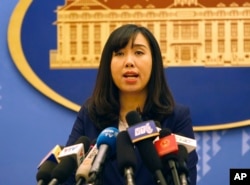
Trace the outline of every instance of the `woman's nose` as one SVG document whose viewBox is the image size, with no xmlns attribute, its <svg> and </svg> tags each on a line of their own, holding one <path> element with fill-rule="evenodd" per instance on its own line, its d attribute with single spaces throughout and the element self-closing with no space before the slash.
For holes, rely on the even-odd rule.
<svg viewBox="0 0 250 185">
<path fill-rule="evenodd" d="M 126 65 L 126 67 L 134 67 L 134 64 L 130 62 L 127 62 Z"/>
<path fill-rule="evenodd" d="M 134 67 L 134 60 L 132 56 L 127 56 L 126 63 L 125 62 L 125 67 Z"/>
</svg>

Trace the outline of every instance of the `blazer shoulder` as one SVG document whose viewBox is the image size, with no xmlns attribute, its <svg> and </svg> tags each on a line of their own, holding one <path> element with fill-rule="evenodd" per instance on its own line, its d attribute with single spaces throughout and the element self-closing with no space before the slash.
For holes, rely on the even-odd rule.
<svg viewBox="0 0 250 185">
<path fill-rule="evenodd" d="M 186 115 L 186 114 L 190 114 L 190 110 L 189 106 L 182 104 L 175 104 L 173 111 L 173 115 L 175 116 Z"/>
</svg>

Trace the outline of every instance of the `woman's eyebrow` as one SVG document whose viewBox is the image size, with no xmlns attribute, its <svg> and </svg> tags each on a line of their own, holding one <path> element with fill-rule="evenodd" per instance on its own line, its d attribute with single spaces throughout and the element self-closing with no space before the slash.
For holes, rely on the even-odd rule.
<svg viewBox="0 0 250 185">
<path fill-rule="evenodd" d="M 137 43 L 133 43 L 131 47 L 133 48 L 136 47 L 141 47 L 148 48 L 146 45 Z"/>
</svg>

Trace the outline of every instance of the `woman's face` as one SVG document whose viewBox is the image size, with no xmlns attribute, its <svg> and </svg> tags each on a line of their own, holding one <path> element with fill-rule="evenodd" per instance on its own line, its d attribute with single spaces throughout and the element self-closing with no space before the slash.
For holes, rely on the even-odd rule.
<svg viewBox="0 0 250 185">
<path fill-rule="evenodd" d="M 128 44 L 123 48 L 118 51 L 113 53 L 111 61 L 111 71 L 112 77 L 114 82 L 121 92 L 132 93 L 138 93 L 146 91 L 146 87 L 151 75 L 152 63 L 152 57 L 150 48 L 148 42 L 144 36 L 140 33 L 138 33 L 133 43 L 131 39 Z"/>
</svg>

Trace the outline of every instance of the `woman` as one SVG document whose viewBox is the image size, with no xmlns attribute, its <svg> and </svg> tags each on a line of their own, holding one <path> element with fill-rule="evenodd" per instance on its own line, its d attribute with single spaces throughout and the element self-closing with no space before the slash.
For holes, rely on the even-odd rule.
<svg viewBox="0 0 250 185">
<path fill-rule="evenodd" d="M 165 78 L 162 58 L 159 46 L 156 40 L 150 31 L 144 27 L 128 24 L 120 27 L 110 34 L 103 50 L 96 82 L 92 96 L 84 103 L 79 112 L 68 140 L 67 145 L 72 145 L 80 136 L 84 135 L 88 137 L 92 140 L 96 139 L 102 130 L 108 127 L 115 127 L 121 130 L 125 130 L 128 126 L 125 118 L 127 113 L 133 110 L 139 111 L 143 120 L 154 120 L 160 122 L 162 128 L 168 128 L 175 133 L 180 133 L 185 136 L 190 138 L 194 138 L 194 134 L 189 109 L 186 107 L 175 103 L 173 97 L 167 84 Z M 115 157 L 105 161 L 101 183 L 104 185 L 111 185 L 124 184 L 124 178 L 118 171 Z M 141 161 L 137 151 L 138 163 L 135 173 L 135 184 L 140 185 L 151 185 L 156 184 L 151 174 Z M 196 150 L 189 154 L 187 163 L 189 171 L 190 180 L 192 185 L 196 185 L 196 177 L 197 173 L 196 166 L 198 160 Z"/>
</svg>

